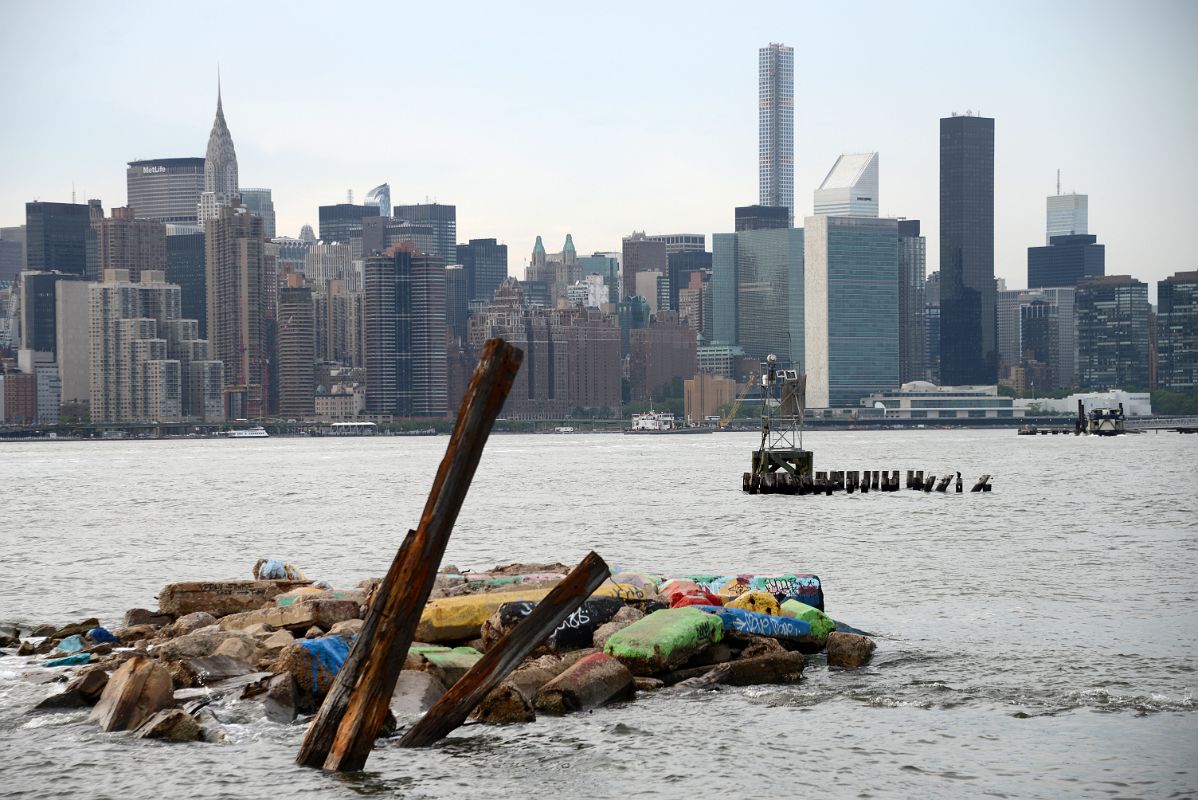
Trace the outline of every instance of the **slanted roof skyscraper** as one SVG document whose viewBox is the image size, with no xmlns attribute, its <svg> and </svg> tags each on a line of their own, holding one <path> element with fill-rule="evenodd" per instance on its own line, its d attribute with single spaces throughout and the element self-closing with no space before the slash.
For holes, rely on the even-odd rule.
<svg viewBox="0 0 1198 800">
<path fill-rule="evenodd" d="M 878 182 L 878 153 L 842 154 L 815 193 L 814 211 L 817 216 L 833 216 L 878 217 Z"/>
</svg>

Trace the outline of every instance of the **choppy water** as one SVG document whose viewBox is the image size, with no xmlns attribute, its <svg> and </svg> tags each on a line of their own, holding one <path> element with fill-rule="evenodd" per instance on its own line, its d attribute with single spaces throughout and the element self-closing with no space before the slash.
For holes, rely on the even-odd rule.
<svg viewBox="0 0 1198 800">
<path fill-rule="evenodd" d="M 1118 438 L 1018 437 L 1009 431 L 813 432 L 806 439 L 820 469 L 913 468 L 996 474 L 992 494 L 878 493 L 828 497 L 746 496 L 739 489 L 754 435 L 635 437 L 606 435 L 493 436 L 450 545 L 446 561 L 479 568 L 519 560 L 576 561 L 593 547 L 612 564 L 671 572 L 812 571 L 822 577 L 830 614 L 879 636 L 872 666 L 854 673 L 830 672 L 816 655 L 799 685 L 646 695 L 631 704 L 509 728 L 468 726 L 428 751 L 378 749 L 361 776 L 337 777 L 292 766 L 304 728 L 259 720 L 252 705 L 217 707 L 232 736 L 229 745 L 164 745 L 100 733 L 78 713 L 30 717 L 24 711 L 55 688 L 30 682 L 23 658 L 0 657 L 0 797 L 347 797 L 384 794 L 409 797 L 656 796 L 803 794 L 837 797 L 1180 797 L 1198 794 L 1198 480 L 1198 438 L 1161 433 Z M 114 625 L 128 606 L 150 606 L 166 581 L 246 577 L 258 557 L 288 557 L 314 576 L 345 585 L 384 572 L 407 527 L 414 526 L 447 439 L 359 439 L 0 444 L 0 621 L 65 622 L 93 614 Z"/>
</svg>

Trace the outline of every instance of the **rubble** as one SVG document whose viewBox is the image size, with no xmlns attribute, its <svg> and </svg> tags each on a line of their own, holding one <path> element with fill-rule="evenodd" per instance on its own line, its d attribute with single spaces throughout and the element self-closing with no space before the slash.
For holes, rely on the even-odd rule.
<svg viewBox="0 0 1198 800">
<path fill-rule="evenodd" d="M 343 591 L 302 579 L 172 583 L 161 590 L 159 610 L 131 608 L 111 634 L 94 618 L 60 626 L 0 626 L 0 645 L 21 656 L 48 656 L 47 666 L 79 667 L 62 691 L 44 698 L 32 711 L 47 712 L 93 706 L 90 717 L 105 731 L 133 731 L 136 737 L 166 741 L 224 742 L 224 728 L 205 704 L 219 697 L 261 704 L 266 719 L 284 725 L 318 708 L 361 631 L 369 593 L 377 590 L 377 579 Z M 474 707 L 473 719 L 490 724 L 528 723 L 541 714 L 564 714 L 601 706 L 672 686 L 783 684 L 799 681 L 808 662 L 804 655 L 826 649 L 828 666 L 854 670 L 871 660 L 875 642 L 826 615 L 818 578 L 803 574 L 663 577 L 622 570 L 603 583 Z M 512 564 L 484 572 L 437 573 L 433 598 L 426 604 L 390 701 L 391 714 L 404 720 L 418 719 L 519 624 L 570 570 L 560 564 Z"/>
</svg>

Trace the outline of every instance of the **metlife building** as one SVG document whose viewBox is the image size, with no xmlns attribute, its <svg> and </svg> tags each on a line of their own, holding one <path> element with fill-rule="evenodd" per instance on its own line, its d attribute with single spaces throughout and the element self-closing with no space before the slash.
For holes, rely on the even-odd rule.
<svg viewBox="0 0 1198 800">
<path fill-rule="evenodd" d="M 135 217 L 139 219 L 150 219 L 166 223 L 195 224 L 197 219 L 197 205 L 203 189 L 205 158 L 167 158 L 161 159 L 129 162 L 127 172 L 127 205 L 133 208 Z"/>
</svg>

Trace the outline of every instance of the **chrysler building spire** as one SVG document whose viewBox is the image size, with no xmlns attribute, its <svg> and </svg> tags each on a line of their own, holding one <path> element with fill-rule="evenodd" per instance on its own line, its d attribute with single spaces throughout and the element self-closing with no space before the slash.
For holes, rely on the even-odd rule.
<svg viewBox="0 0 1198 800">
<path fill-rule="evenodd" d="M 235 148 L 224 117 L 219 71 L 218 67 L 218 95 L 216 112 L 207 147 L 204 172 L 204 191 L 200 198 L 197 217 L 201 228 L 207 219 L 217 216 L 219 207 L 230 205 L 238 195 L 238 168 Z"/>
</svg>

